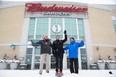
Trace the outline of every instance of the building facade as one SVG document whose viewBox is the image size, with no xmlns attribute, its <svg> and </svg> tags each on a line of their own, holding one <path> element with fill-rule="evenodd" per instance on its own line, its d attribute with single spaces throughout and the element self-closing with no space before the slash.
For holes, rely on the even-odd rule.
<svg viewBox="0 0 116 77">
<path fill-rule="evenodd" d="M 111 10 L 102 8 L 100 6 L 99 8 L 92 5 L 91 6 L 83 4 L 78 3 L 74 3 L 50 2 L 47 3 L 43 2 L 35 2 L 33 3 L 25 3 L 18 5 L 6 6 L 6 5 L 1 7 L 0 10 L 0 59 L 2 59 L 5 54 L 7 54 L 11 60 L 14 55 L 16 55 L 19 60 L 23 63 L 25 63 L 28 65 L 28 69 L 37 69 L 39 68 L 40 56 L 40 47 L 34 48 L 31 44 L 30 40 L 32 39 L 36 39 L 40 40 L 43 39 L 43 34 L 48 34 L 48 35 L 52 43 L 55 39 L 55 35 L 60 35 L 61 40 L 62 39 L 64 38 L 63 31 L 67 29 L 68 41 L 63 45 L 65 46 L 70 43 L 69 42 L 69 37 L 73 37 L 78 41 L 85 40 L 85 46 L 79 49 L 79 69 L 88 69 L 90 64 L 92 63 L 96 63 L 100 55 L 103 59 L 107 60 L 108 56 L 111 56 L 113 60 L 116 60 L 116 13 L 116 9 Z M 68 51 L 65 51 L 63 63 L 63 68 L 65 69 L 69 68 L 69 66 Z M 55 60 L 53 56 L 52 55 L 51 62 L 51 68 L 55 68 Z M 9 47 L 13 44 L 16 45 L 15 48 Z"/>
</svg>

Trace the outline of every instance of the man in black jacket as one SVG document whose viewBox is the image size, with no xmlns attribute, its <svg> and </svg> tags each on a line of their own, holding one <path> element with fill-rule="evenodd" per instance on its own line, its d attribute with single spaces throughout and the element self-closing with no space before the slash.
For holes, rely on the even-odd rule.
<svg viewBox="0 0 116 77">
<path fill-rule="evenodd" d="M 38 73 L 42 74 L 43 66 L 43 65 L 46 60 L 46 72 L 49 73 L 50 59 L 51 61 L 50 57 L 51 59 L 51 48 L 52 44 L 51 43 L 49 38 L 48 40 L 48 35 L 46 33 L 44 36 L 44 39 L 39 41 L 40 42 L 35 43 L 38 44 L 39 44 L 41 48 L 41 50 L 40 55 L 41 53 L 40 58 L 40 72 Z M 45 60 L 45 61 L 44 62 L 44 60 Z"/>
<path fill-rule="evenodd" d="M 53 43 L 53 52 L 52 50 L 53 55 L 56 59 L 56 74 L 59 73 L 63 74 L 62 73 L 62 69 L 63 63 L 63 53 L 64 55 L 63 43 L 67 41 L 67 37 L 66 30 L 64 31 L 65 39 L 64 40 L 60 40 L 60 36 L 58 35 L 57 34 L 56 39 Z M 58 69 L 59 69 L 59 70 L 58 71 Z"/>
</svg>

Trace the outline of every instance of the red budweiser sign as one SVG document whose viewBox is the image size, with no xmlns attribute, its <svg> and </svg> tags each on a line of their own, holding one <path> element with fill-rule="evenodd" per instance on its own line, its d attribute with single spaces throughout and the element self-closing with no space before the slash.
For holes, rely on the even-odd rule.
<svg viewBox="0 0 116 77">
<path fill-rule="evenodd" d="M 84 7 L 76 7 L 73 5 L 69 6 L 71 7 L 67 7 L 57 6 L 56 4 L 49 6 L 44 6 L 40 3 L 28 3 L 24 6 L 26 6 L 26 11 L 29 12 L 36 12 L 40 11 L 41 12 L 45 11 L 48 12 L 46 11 L 53 12 L 87 12 L 88 8 Z"/>
</svg>

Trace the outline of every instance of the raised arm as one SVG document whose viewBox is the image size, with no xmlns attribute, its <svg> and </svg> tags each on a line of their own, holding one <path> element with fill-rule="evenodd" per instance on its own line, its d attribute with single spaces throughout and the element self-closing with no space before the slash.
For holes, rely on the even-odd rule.
<svg viewBox="0 0 116 77">
<path fill-rule="evenodd" d="M 79 47 L 85 46 L 84 45 L 83 39 L 79 44 L 78 48 Z"/>
<path fill-rule="evenodd" d="M 65 29 L 64 32 L 65 37 L 62 41 L 62 43 L 66 42 L 67 40 L 67 34 Z"/>
</svg>

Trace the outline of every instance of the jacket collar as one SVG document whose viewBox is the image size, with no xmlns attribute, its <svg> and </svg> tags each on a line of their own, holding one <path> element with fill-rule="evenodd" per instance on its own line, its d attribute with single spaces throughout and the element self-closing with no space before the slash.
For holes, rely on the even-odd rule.
<svg viewBox="0 0 116 77">
<path fill-rule="evenodd" d="M 74 44 L 75 42 L 76 41 L 72 41 L 71 44 Z"/>
</svg>

